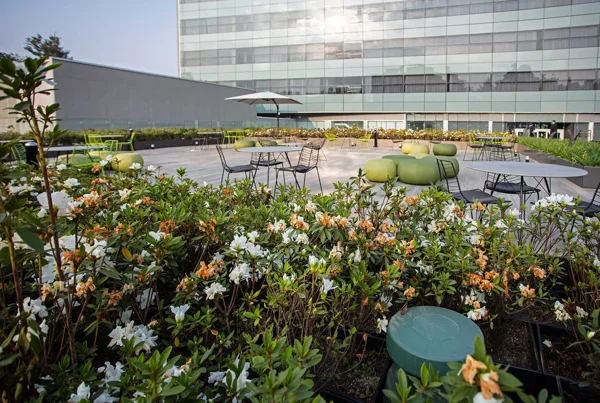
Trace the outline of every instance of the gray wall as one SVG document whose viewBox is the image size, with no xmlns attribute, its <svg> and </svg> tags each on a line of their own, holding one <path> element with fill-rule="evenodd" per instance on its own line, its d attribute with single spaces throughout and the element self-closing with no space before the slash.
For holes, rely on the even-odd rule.
<svg viewBox="0 0 600 403">
<path fill-rule="evenodd" d="M 256 120 L 256 107 L 224 100 L 225 98 L 254 92 L 249 90 L 127 70 L 55 58 L 52 62 L 59 62 L 63 65 L 53 71 L 52 76 L 56 84 L 55 101 L 62 107 L 57 116 L 61 119 L 60 126 L 69 129 L 135 127 L 206 127 L 211 121 L 214 127 L 218 122 L 229 127 L 227 123 Z"/>
</svg>

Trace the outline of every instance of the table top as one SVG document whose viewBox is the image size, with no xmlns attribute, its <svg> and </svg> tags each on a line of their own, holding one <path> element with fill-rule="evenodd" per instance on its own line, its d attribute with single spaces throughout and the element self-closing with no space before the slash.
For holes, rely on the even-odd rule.
<svg viewBox="0 0 600 403">
<path fill-rule="evenodd" d="M 213 135 L 217 134 L 220 135 L 223 133 L 219 131 L 215 131 L 213 132 L 197 132 L 196 135 Z"/>
<path fill-rule="evenodd" d="M 292 146 L 296 147 L 306 145 L 306 143 L 298 142 L 292 142 L 288 143 L 283 143 L 278 145 L 283 146 L 290 147 Z"/>
<path fill-rule="evenodd" d="M 56 146 L 50 147 L 46 149 L 46 152 L 56 152 L 64 151 L 85 150 L 104 149 L 104 146 L 94 146 L 80 145 L 77 145 L 73 146 Z"/>
<path fill-rule="evenodd" d="M 113 135 L 100 135 L 101 138 L 121 138 L 125 137 L 125 135 L 121 135 L 115 134 Z"/>
<path fill-rule="evenodd" d="M 471 162 L 466 164 L 467 167 L 478 171 L 515 176 L 530 177 L 561 178 L 586 176 L 588 172 L 582 169 L 559 165 L 528 162 L 496 161 L 486 161 L 482 162 Z"/>
<path fill-rule="evenodd" d="M 291 146 L 290 147 L 284 146 L 263 146 L 259 147 L 253 147 L 241 148 L 236 151 L 251 153 L 280 153 L 296 151 L 301 151 L 303 147 L 299 147 Z"/>
</svg>

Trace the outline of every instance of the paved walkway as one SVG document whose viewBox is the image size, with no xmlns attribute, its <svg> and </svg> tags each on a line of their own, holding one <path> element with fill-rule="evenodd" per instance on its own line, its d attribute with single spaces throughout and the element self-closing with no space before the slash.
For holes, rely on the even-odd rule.
<svg viewBox="0 0 600 403">
<path fill-rule="evenodd" d="M 161 171 L 172 175 L 176 174 L 176 170 L 181 167 L 187 168 L 187 176 L 201 184 L 204 182 L 219 185 L 221 178 L 222 169 L 218 154 L 214 146 L 207 151 L 191 151 L 189 146 L 138 151 L 143 157 L 146 165 L 157 165 L 162 167 Z M 335 147 L 324 149 L 327 160 L 321 158 L 319 164 L 324 193 L 334 191 L 333 183 L 347 181 L 351 177 L 357 175 L 358 169 L 363 167 L 366 160 L 400 152 L 389 148 L 353 149 Z M 459 151 L 457 157 L 461 164 L 459 178 L 462 189 L 482 188 L 487 174 L 467 168 L 462 160 L 464 151 Z M 560 194 L 568 194 L 575 197 L 579 195 L 584 199 L 591 199 L 594 189 L 584 189 L 565 179 L 554 179 L 552 183 L 552 192 Z M 229 166 L 249 164 L 250 154 L 236 151 L 232 148 L 225 148 L 224 153 Z M 318 192 L 319 188 L 316 172 L 312 171 L 308 174 L 305 185 L 313 191 Z M 262 166 L 257 174 L 257 181 L 264 183 L 267 179 L 267 168 Z M 402 184 L 409 189 L 409 194 L 417 194 L 426 187 Z M 518 204 L 518 196 L 496 194 L 503 196 L 514 204 Z M 271 169 L 269 186 L 274 188 L 275 170 Z M 297 153 L 290 153 L 291 163 L 295 162 Z M 231 180 L 236 177 L 243 178 L 243 174 L 231 175 Z M 288 174 L 287 179 L 289 184 L 293 177 Z"/>
</svg>

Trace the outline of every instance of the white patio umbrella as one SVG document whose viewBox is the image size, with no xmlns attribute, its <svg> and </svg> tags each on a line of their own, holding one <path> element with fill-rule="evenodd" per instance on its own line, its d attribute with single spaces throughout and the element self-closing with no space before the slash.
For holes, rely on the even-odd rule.
<svg viewBox="0 0 600 403">
<path fill-rule="evenodd" d="M 247 104 L 249 105 L 268 104 L 272 104 L 276 105 L 277 113 L 277 134 L 279 134 L 279 105 L 284 104 L 301 104 L 301 102 L 283 95 L 267 91 L 263 92 L 243 95 L 227 98 L 224 100 L 229 100 Z"/>
</svg>

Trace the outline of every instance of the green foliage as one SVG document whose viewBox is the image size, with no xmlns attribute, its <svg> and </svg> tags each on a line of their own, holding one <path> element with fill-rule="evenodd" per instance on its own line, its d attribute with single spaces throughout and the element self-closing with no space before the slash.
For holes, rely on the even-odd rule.
<svg viewBox="0 0 600 403">
<path fill-rule="evenodd" d="M 523 145 L 558 157 L 574 163 L 585 166 L 600 166 L 600 143 L 594 142 L 590 142 L 576 141 L 571 143 L 569 140 L 533 138 L 525 137 L 519 137 L 518 142 Z"/>
</svg>

